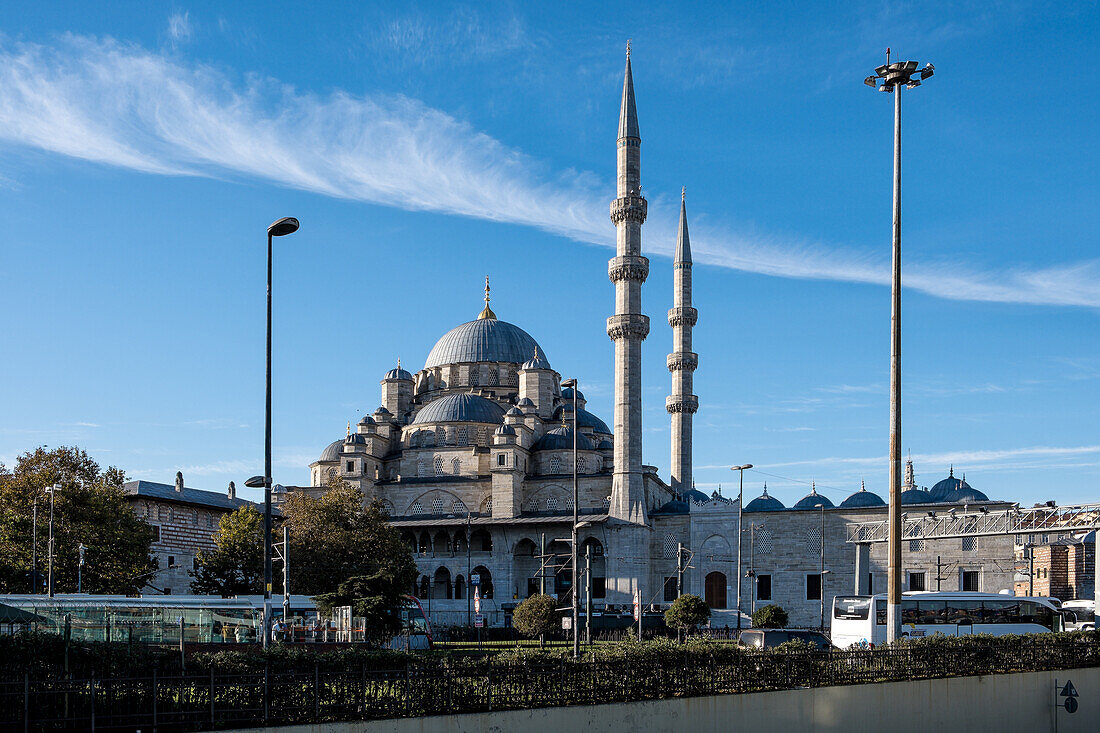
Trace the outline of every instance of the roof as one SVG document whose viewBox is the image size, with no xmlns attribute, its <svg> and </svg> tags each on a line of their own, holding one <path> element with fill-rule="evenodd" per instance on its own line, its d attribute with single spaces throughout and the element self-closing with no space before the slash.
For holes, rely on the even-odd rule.
<svg viewBox="0 0 1100 733">
<path fill-rule="evenodd" d="M 640 138 L 632 76 L 630 57 L 628 48 L 620 113 L 618 135 L 619 139 L 630 137 L 635 138 Z"/>
<path fill-rule="evenodd" d="M 834 507 L 833 502 L 826 497 L 816 493 L 816 488 L 811 493 L 799 500 L 792 508 L 798 510 L 816 509 L 821 507 L 830 508 Z"/>
<path fill-rule="evenodd" d="M 466 322 L 457 326 L 440 338 L 430 352 L 425 363 L 426 369 L 449 364 L 485 362 L 499 362 L 521 364 L 530 359 L 537 349 L 545 356 L 535 340 L 519 327 L 501 320 L 488 318 Z"/>
<path fill-rule="evenodd" d="M 562 524 L 567 525 L 572 522 L 572 513 L 553 515 L 524 515 L 517 517 L 473 517 L 468 521 L 472 526 L 534 524 Z M 441 518 L 430 518 L 400 517 L 389 520 L 390 524 L 396 527 L 466 526 L 468 519 L 464 516 L 456 516 Z M 608 519 L 608 514 L 604 512 L 594 514 L 581 512 L 582 522 L 601 523 Z"/>
<path fill-rule="evenodd" d="M 411 373 L 401 367 L 397 367 L 387 372 L 384 378 L 386 380 L 400 380 L 413 381 L 413 377 Z"/>
<path fill-rule="evenodd" d="M 344 443 L 344 439 L 339 439 L 329 444 L 322 452 L 318 460 L 320 462 L 326 462 L 339 461 L 341 457 Z"/>
<path fill-rule="evenodd" d="M 902 505 L 911 504 L 919 504 L 934 503 L 930 493 L 923 489 L 914 488 L 901 492 L 900 497 Z"/>
<path fill-rule="evenodd" d="M 561 391 L 561 396 L 562 400 L 571 404 L 574 396 L 574 388 L 570 387 L 564 387 Z M 576 390 L 576 397 L 579 403 L 585 401 L 585 396 L 580 390 Z"/>
<path fill-rule="evenodd" d="M 989 500 L 985 494 L 973 488 L 962 478 L 953 477 L 953 466 L 949 471 L 949 477 L 937 482 L 930 491 L 931 501 L 941 503 L 959 503 L 985 501 Z"/>
<path fill-rule="evenodd" d="M 675 263 L 692 263 L 688 230 L 686 210 L 686 202 L 682 192 L 682 198 L 677 241 L 674 259 Z"/>
<path fill-rule="evenodd" d="M 572 450 L 573 444 L 573 431 L 571 427 L 559 427 L 548 431 L 539 439 L 533 447 L 534 450 Z M 577 450 L 593 450 L 594 446 L 589 438 L 582 433 L 577 433 Z"/>
<path fill-rule="evenodd" d="M 544 356 L 536 346 L 531 358 L 527 360 L 521 365 L 521 369 L 526 371 L 535 370 L 552 370 L 551 366 Z"/>
<path fill-rule="evenodd" d="M 885 506 L 886 502 L 878 495 L 863 488 L 861 490 L 854 493 L 845 499 L 840 505 L 841 508 L 865 508 Z"/>
<path fill-rule="evenodd" d="M 613 434 L 611 430 L 604 421 L 592 413 L 582 408 L 578 408 L 578 423 L 581 428 L 592 428 L 594 432 L 609 435 Z M 573 407 L 571 401 L 558 407 L 555 411 L 553 417 L 555 421 L 562 420 L 565 413 L 571 413 L 564 419 L 571 423 L 572 419 L 571 415 Z"/>
<path fill-rule="evenodd" d="M 123 485 L 123 491 L 132 496 L 151 499 L 232 511 L 244 506 L 255 506 L 255 503 L 245 499 L 230 499 L 226 493 L 202 490 L 184 487 L 181 492 L 176 490 L 174 485 L 138 480 L 127 482 Z"/>
<path fill-rule="evenodd" d="M 462 393 L 447 395 L 428 404 L 417 413 L 412 424 L 425 424 L 445 422 L 474 422 L 500 424 L 506 411 L 494 401 L 475 395 Z"/>
<path fill-rule="evenodd" d="M 784 510 L 785 506 L 777 499 L 768 495 L 766 484 L 763 493 L 763 494 L 749 502 L 742 510 L 748 512 L 755 511 L 769 511 Z"/>
</svg>

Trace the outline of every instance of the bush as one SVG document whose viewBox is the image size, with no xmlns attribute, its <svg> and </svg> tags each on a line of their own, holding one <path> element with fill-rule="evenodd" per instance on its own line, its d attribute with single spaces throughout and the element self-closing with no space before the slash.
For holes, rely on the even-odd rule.
<svg viewBox="0 0 1100 733">
<path fill-rule="evenodd" d="M 522 634 L 529 637 L 541 637 L 552 632 L 560 626 L 561 615 L 557 609 L 557 600 L 550 595 L 536 594 L 529 597 L 518 605 L 513 614 L 513 626 Z"/>
<path fill-rule="evenodd" d="M 679 629 L 692 629 L 706 622 L 711 617 L 711 611 L 704 601 L 696 595 L 684 594 L 676 599 L 664 615 L 665 622 L 668 626 Z"/>
<path fill-rule="evenodd" d="M 751 619 L 753 627 L 762 628 L 785 628 L 789 622 L 789 617 L 787 612 L 781 607 L 775 604 L 770 604 L 758 609 L 752 614 Z"/>
</svg>

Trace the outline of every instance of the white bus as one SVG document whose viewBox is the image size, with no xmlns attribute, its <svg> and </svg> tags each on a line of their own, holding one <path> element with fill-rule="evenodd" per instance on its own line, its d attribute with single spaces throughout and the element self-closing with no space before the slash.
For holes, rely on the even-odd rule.
<svg viewBox="0 0 1100 733">
<path fill-rule="evenodd" d="M 1091 600 L 1064 601 L 1061 606 L 1064 615 L 1065 627 L 1067 631 L 1089 630 L 1095 630 L 1095 602 Z"/>
<path fill-rule="evenodd" d="M 1064 630 L 1062 613 L 1050 599 L 975 592 L 922 592 L 904 592 L 902 607 L 903 636 L 920 637 L 936 634 L 955 636 L 974 634 L 1004 635 L 1009 634 L 1052 632 Z M 834 598 L 831 622 L 831 638 L 833 645 L 842 648 L 870 644 L 877 645 L 886 642 L 886 593 L 872 596 L 838 596 Z"/>
</svg>

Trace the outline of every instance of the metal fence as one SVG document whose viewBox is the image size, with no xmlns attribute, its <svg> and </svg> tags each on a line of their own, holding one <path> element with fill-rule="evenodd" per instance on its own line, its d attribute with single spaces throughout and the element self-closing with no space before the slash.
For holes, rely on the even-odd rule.
<svg viewBox="0 0 1100 733">
<path fill-rule="evenodd" d="M 926 645 L 892 649 L 799 651 L 794 652 L 726 650 L 643 653 L 606 660 L 504 661 L 488 657 L 454 663 L 414 664 L 395 670 L 324 671 L 320 668 L 277 673 L 269 670 L 245 674 L 205 674 L 106 679 L 55 679 L 0 683 L 0 730 L 23 731 L 83 730 L 144 731 L 182 731 L 418 716 L 552 706 L 605 703 L 891 681 L 1100 666 L 1100 643 L 1089 638 L 1056 641 L 1038 638 L 1006 643 L 959 645 Z"/>
</svg>

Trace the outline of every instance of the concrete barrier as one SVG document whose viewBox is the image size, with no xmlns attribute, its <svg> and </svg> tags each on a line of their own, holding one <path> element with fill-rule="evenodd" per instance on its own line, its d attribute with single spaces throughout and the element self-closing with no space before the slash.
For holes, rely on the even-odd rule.
<svg viewBox="0 0 1100 733">
<path fill-rule="evenodd" d="M 760 693 L 687 698 L 605 705 L 546 708 L 446 716 L 316 724 L 266 729 L 283 733 L 396 733 L 559 733 L 577 731 L 585 733 L 699 733 L 743 730 L 776 733 L 807 730 L 846 733 L 983 733 L 990 730 L 999 733 L 1096 733 L 1100 728 L 1100 668 L 829 687 Z M 1061 706 L 1064 700 L 1055 688 L 1056 679 L 1060 688 L 1069 679 L 1079 694 L 1077 711 L 1071 715 Z"/>
</svg>

